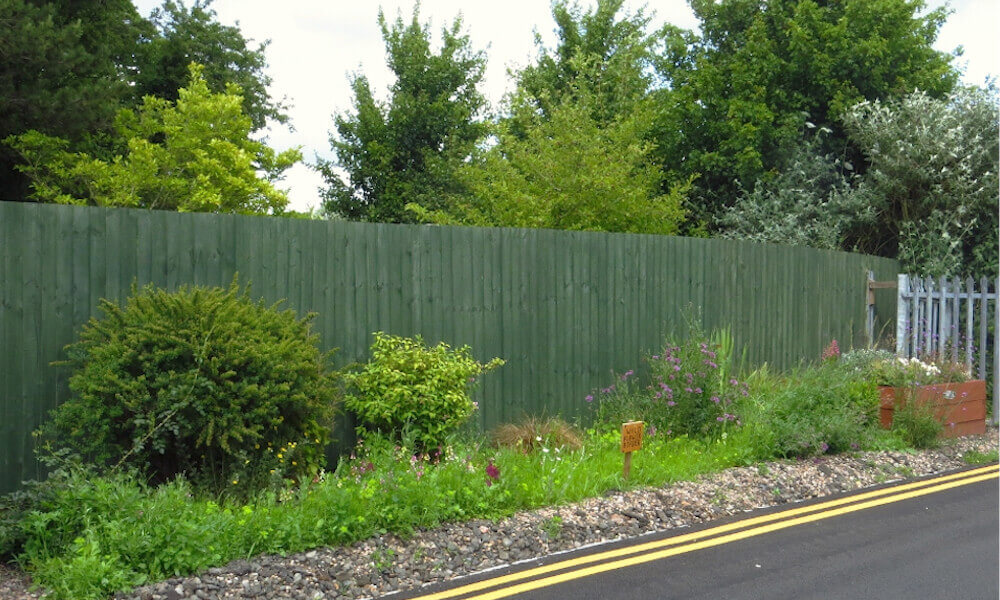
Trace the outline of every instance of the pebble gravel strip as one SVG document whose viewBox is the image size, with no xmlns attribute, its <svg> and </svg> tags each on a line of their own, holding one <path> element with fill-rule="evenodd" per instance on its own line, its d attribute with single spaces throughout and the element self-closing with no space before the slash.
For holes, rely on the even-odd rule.
<svg viewBox="0 0 1000 600">
<path fill-rule="evenodd" d="M 986 434 L 946 441 L 941 448 L 913 453 L 891 452 L 864 452 L 802 460 L 765 463 L 758 466 L 733 468 L 698 479 L 662 487 L 611 493 L 571 505 L 522 512 L 498 522 L 479 520 L 444 525 L 404 540 L 388 534 L 343 547 L 318 549 L 285 557 L 261 556 L 206 570 L 198 576 L 172 579 L 116 595 L 115 600 L 242 599 L 290 599 L 301 600 L 373 598 L 575 548 L 696 524 L 759 508 L 806 500 L 894 481 L 929 475 L 968 466 L 961 457 L 970 450 L 985 452 L 998 449 L 997 428 L 991 428 Z M 0 598 L 11 600 L 39 599 L 40 593 L 29 591 L 25 575 L 0 566 Z"/>
</svg>

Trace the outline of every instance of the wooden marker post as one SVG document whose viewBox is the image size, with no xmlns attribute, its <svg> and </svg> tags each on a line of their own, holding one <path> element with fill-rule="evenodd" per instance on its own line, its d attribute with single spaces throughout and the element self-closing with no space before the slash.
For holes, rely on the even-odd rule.
<svg viewBox="0 0 1000 600">
<path fill-rule="evenodd" d="M 644 432 L 644 423 L 641 421 L 624 422 L 621 429 L 621 450 L 624 454 L 624 461 L 623 476 L 626 480 L 629 478 L 631 466 L 631 453 L 641 449 Z"/>
</svg>

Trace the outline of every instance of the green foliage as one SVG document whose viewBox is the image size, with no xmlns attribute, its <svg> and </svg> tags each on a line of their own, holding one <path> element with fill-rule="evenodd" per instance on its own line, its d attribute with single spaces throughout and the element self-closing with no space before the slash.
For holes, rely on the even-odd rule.
<svg viewBox="0 0 1000 600">
<path fill-rule="evenodd" d="M 243 113 L 251 118 L 253 131 L 263 129 L 269 120 L 281 123 L 287 123 L 284 104 L 271 100 L 267 90 L 273 80 L 264 72 L 267 66 L 265 55 L 268 41 L 253 47 L 236 26 L 223 25 L 216 20 L 216 13 L 211 7 L 213 0 L 197 0 L 189 7 L 182 1 L 167 0 L 153 12 L 149 20 L 157 32 L 148 41 L 138 45 L 136 60 L 140 66 L 133 75 L 133 92 L 137 100 L 150 95 L 170 101 L 178 100 L 178 90 L 187 84 L 189 77 L 189 65 L 193 62 L 204 65 L 203 75 L 210 89 L 216 93 L 226 93 L 229 84 L 236 84 L 241 89 Z"/>
<path fill-rule="evenodd" d="M 23 156 L 26 164 L 17 166 L 32 180 L 32 199 L 45 202 L 152 208 L 190 212 L 232 212 L 261 214 L 281 211 L 288 203 L 286 194 L 273 187 L 282 172 L 302 158 L 297 148 L 279 154 L 264 144 L 250 139 L 251 121 L 242 111 L 242 101 L 238 87 L 230 85 L 225 93 L 216 94 L 209 91 L 200 66 L 191 64 L 189 87 L 180 89 L 177 103 L 146 96 L 139 111 L 121 110 L 115 122 L 116 133 L 127 147 L 126 153 L 107 160 L 69 151 L 69 141 L 33 131 L 4 140 Z"/>
<path fill-rule="evenodd" d="M 645 33 L 649 19 L 640 12 L 619 18 L 621 0 L 600 1 L 593 12 L 582 12 L 578 6 L 560 2 L 552 5 L 559 41 L 554 49 L 545 49 L 538 39 L 539 53 L 538 61 L 515 74 L 518 89 L 507 98 L 506 115 L 493 131 L 497 141 L 457 171 L 464 185 L 462 193 L 449 196 L 447 204 L 438 211 L 413 203 L 406 207 L 419 221 L 447 224 L 666 234 L 677 234 L 686 215 L 683 205 L 690 181 L 666 183 L 652 157 L 653 145 L 646 141 L 657 110 L 645 97 L 650 86 L 650 64 L 656 37 Z"/>
<path fill-rule="evenodd" d="M 526 104 L 527 112 L 534 115 L 540 113 L 545 120 L 554 118 L 553 111 L 562 104 L 576 104 L 581 86 L 591 92 L 594 98 L 587 102 L 588 117 L 597 127 L 602 128 L 627 119 L 635 108 L 647 95 L 652 83 L 652 67 L 661 33 L 647 34 L 650 19 L 641 8 L 633 14 L 621 14 L 624 0 L 599 0 L 592 11 L 583 12 L 579 5 L 560 0 L 552 4 L 552 13 L 556 26 L 557 45 L 551 49 L 543 47 L 540 36 L 536 36 L 537 61 L 514 74 L 520 101 Z M 529 123 L 518 123 L 519 116 L 515 114 L 510 117 L 516 122 L 512 128 L 517 135 L 531 128 Z"/>
<path fill-rule="evenodd" d="M 832 130 L 826 150 L 843 149 L 845 136 L 838 117 L 858 101 L 885 98 L 919 88 L 937 96 L 949 93 L 959 77 L 951 56 L 932 48 L 947 11 L 938 8 L 920 15 L 923 3 L 909 0 L 850 0 L 823 4 L 808 0 L 784 0 L 762 3 L 745 0 L 692 0 L 692 8 L 700 23 L 700 35 L 675 29 L 668 37 L 658 70 L 669 86 L 657 91 L 662 118 L 657 139 L 663 168 L 684 177 L 699 173 L 696 216 L 713 223 L 736 198 L 739 185 L 748 190 L 787 160 L 806 123 Z"/>
<path fill-rule="evenodd" d="M 875 223 L 875 211 L 863 194 L 857 194 L 852 186 L 856 179 L 852 174 L 853 164 L 822 150 L 821 136 L 831 133 L 828 128 L 822 128 L 816 136 L 803 141 L 774 177 L 757 181 L 751 190 L 741 188 L 733 209 L 724 212 L 716 221 L 721 237 L 771 243 L 836 250 L 851 249 L 852 235 L 857 227 Z"/>
<path fill-rule="evenodd" d="M 118 74 L 133 70 L 129 45 L 148 31 L 130 0 L 98 0 L 44 2 L 23 0 L 3 0 L 0 4 L 0 49 L 4 67 L 0 72 L 0 140 L 32 129 L 69 139 L 82 148 L 91 148 L 109 130 L 121 103 L 128 99 L 131 90 Z M 12 149 L 0 145 L 0 199 L 19 200 L 27 196 L 28 184 L 27 179 L 13 168 L 21 159 Z"/>
<path fill-rule="evenodd" d="M 613 429 L 625 421 L 642 420 L 654 433 L 669 436 L 706 436 L 718 438 L 734 425 L 740 425 L 736 409 L 737 401 L 747 394 L 747 386 L 731 376 L 733 346 L 727 332 L 715 332 L 711 337 L 705 334 L 696 318 L 689 320 L 687 335 L 680 342 L 668 341 L 661 352 L 647 357 L 650 375 L 647 384 L 640 383 L 632 370 L 622 374 L 615 383 L 589 396 L 587 401 L 597 400 L 597 424 Z"/>
<path fill-rule="evenodd" d="M 827 361 L 817 366 L 798 369 L 786 377 L 775 376 L 765 372 L 751 377 L 750 396 L 739 405 L 747 422 L 752 422 L 758 453 L 766 456 L 799 457 L 858 449 L 864 445 L 876 420 L 879 403 L 879 393 L 874 383 L 840 366 L 835 362 Z"/>
<path fill-rule="evenodd" d="M 347 376 L 347 381 L 355 389 L 346 397 L 345 406 L 357 415 L 361 423 L 359 433 L 364 436 L 377 432 L 390 436 L 398 436 L 408 430 L 425 449 L 438 446 L 473 414 L 475 406 L 470 396 L 471 385 L 479 375 L 504 363 L 501 359 L 495 358 L 485 364 L 475 361 L 468 346 L 453 349 L 443 342 L 429 348 L 420 336 L 413 339 L 376 332 L 371 349 L 372 359 L 358 372 Z"/>
<path fill-rule="evenodd" d="M 975 450 L 969 450 L 961 457 L 967 464 L 974 465 L 980 465 L 998 462 L 998 451 L 994 449 L 986 452 L 982 452 Z"/>
<path fill-rule="evenodd" d="M 498 518 L 520 510 L 596 496 L 611 489 L 665 484 L 742 463 L 739 451 L 729 442 L 710 444 L 684 438 L 652 437 L 634 458 L 632 478 L 626 483 L 621 477 L 621 457 L 616 436 L 594 435 L 577 452 L 555 447 L 529 455 L 516 450 L 493 450 L 452 439 L 432 454 L 414 453 L 417 442 L 413 437 L 391 438 L 375 435 L 366 439 L 357 456 L 342 463 L 335 473 L 320 474 L 312 484 L 274 494 L 263 494 L 242 502 L 201 498 L 183 478 L 153 489 L 136 477 L 116 472 L 98 478 L 85 471 L 72 471 L 63 485 L 19 523 L 25 542 L 18 558 L 37 582 L 52 592 L 53 600 L 83 600 L 106 598 L 114 592 L 263 553 L 285 554 L 322 546 L 345 544 L 387 532 L 403 535 L 447 521 L 476 518 Z M 495 481 L 484 475 L 490 463 L 498 470 Z M 381 564 L 392 557 L 382 553 Z"/>
<path fill-rule="evenodd" d="M 328 186 L 324 193 L 324 212 L 350 219 L 377 222 L 412 222 L 414 217 L 403 209 L 405 204 L 414 203 L 428 210 L 441 209 L 446 195 L 462 193 L 462 186 L 454 174 L 486 132 L 484 124 L 478 120 L 486 101 L 476 88 L 484 76 L 486 60 L 484 53 L 472 50 L 468 36 L 462 33 L 462 18 L 456 18 L 451 27 L 442 31 L 440 52 L 432 51 L 429 27 L 420 25 L 416 7 L 411 22 L 406 25 L 400 15 L 391 26 L 380 11 L 379 22 L 386 47 L 387 64 L 396 77 L 388 103 L 376 101 L 366 76 L 356 75 L 353 80 L 354 112 L 335 116 L 336 135 L 329 139 L 337 161 L 320 161 L 319 168 Z M 347 182 L 341 179 L 339 168 L 347 172 Z"/>
<path fill-rule="evenodd" d="M 70 449 L 103 468 L 122 466 L 134 468 L 160 482 L 183 474 L 202 488 L 239 495 L 287 479 L 301 479 L 315 474 L 322 465 L 332 423 L 335 389 L 310 327 L 312 315 L 299 320 L 292 311 L 253 302 L 234 280 L 229 289 L 184 287 L 172 293 L 149 286 L 134 290 L 123 307 L 104 299 L 100 306 L 104 319 L 92 319 L 82 330 L 79 340 L 67 347 L 72 397 L 53 411 L 51 420 L 41 428 L 51 446 Z"/>
<path fill-rule="evenodd" d="M 911 401 L 905 401 L 897 404 L 893 413 L 892 432 L 900 437 L 909 447 L 923 449 L 935 447 L 944 428 L 933 407 L 926 403 Z"/>
<path fill-rule="evenodd" d="M 231 83 L 242 88 L 244 108 L 256 131 L 269 119 L 285 123 L 284 106 L 271 100 L 266 91 L 271 79 L 265 74 L 264 43 L 252 49 L 237 28 L 218 24 L 210 0 L 198 0 L 189 8 L 179 1 L 168 0 L 148 21 L 140 16 L 131 0 L 5 0 L 0 3 L 0 41 L 5 67 L 0 76 L 0 140 L 34 131 L 66 140 L 65 148 L 72 153 L 83 153 L 106 162 L 123 153 L 127 144 L 114 132 L 115 115 L 122 109 L 138 110 L 147 94 L 173 101 L 189 78 L 188 65 L 193 61 L 205 64 L 205 76 L 211 90 L 223 94 Z M 23 201 L 29 194 L 29 178 L 14 168 L 23 158 L 11 148 L 0 146 L 0 198 Z"/>
<path fill-rule="evenodd" d="M 497 144 L 460 170 L 469 190 L 469 199 L 455 198 L 449 207 L 441 211 L 427 212 L 413 205 L 407 206 L 425 221 L 447 224 L 666 234 L 677 234 L 685 213 L 682 205 L 688 185 L 678 185 L 665 194 L 660 193 L 662 178 L 659 170 L 649 159 L 651 146 L 641 141 L 651 119 L 651 104 L 637 105 L 634 112 L 603 126 L 592 117 L 592 103 L 597 97 L 583 88 L 553 108 L 547 118 L 534 115 L 527 101 L 515 109 L 516 120 L 500 126 Z M 512 130 L 514 126 L 525 129 L 523 136 Z"/>
<path fill-rule="evenodd" d="M 861 149 L 870 165 L 856 193 L 871 207 L 876 217 L 857 239 L 857 248 L 867 253 L 898 257 L 907 272 L 931 276 L 948 275 L 978 275 L 997 272 L 998 223 L 997 196 L 1000 150 L 997 133 L 1000 114 L 996 89 L 965 88 L 946 98 L 935 98 L 919 90 L 896 100 L 863 102 L 844 112 L 843 123 L 850 137 Z"/>
</svg>

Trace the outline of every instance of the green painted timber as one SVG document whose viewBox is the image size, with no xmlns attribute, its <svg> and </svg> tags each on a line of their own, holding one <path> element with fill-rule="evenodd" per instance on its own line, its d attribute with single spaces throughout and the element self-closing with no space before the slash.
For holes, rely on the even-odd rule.
<svg viewBox="0 0 1000 600">
<path fill-rule="evenodd" d="M 586 414 L 586 393 L 609 384 L 614 373 L 640 366 L 642 356 L 659 348 L 669 333 L 683 331 L 682 313 L 689 304 L 701 310 L 706 328 L 730 326 L 739 349 L 745 348 L 751 365 L 766 362 L 779 368 L 816 358 L 832 338 L 844 348 L 864 345 L 866 274 L 871 269 L 878 280 L 896 280 L 896 261 L 853 254 L 732 241 L 622 234 L 372 224 L 0 202 L 0 493 L 44 473 L 34 459 L 32 431 L 69 394 L 66 371 L 51 366 L 95 311 L 100 297 L 123 301 L 133 283 L 175 288 L 183 284 L 226 286 L 238 272 L 240 281 L 252 284 L 252 294 L 271 302 L 282 300 L 297 312 L 318 312 L 315 326 L 326 349 L 337 347 L 336 364 L 365 360 L 373 331 L 422 336 L 430 343 L 469 344 L 480 361 L 502 356 L 508 364 L 484 377 L 478 393 L 478 427 L 486 428 L 530 414 L 560 415 L 572 419 Z M 878 291 L 879 323 L 895 323 L 895 291 Z"/>
</svg>

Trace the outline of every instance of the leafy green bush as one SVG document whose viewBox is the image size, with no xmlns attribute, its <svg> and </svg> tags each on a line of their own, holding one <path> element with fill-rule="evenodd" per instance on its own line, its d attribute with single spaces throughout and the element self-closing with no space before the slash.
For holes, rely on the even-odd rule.
<svg viewBox="0 0 1000 600">
<path fill-rule="evenodd" d="M 505 363 L 497 357 L 483 365 L 474 359 L 468 346 L 453 349 L 443 342 L 429 348 L 420 336 L 412 339 L 376 332 L 371 349 L 372 358 L 360 371 L 345 376 L 353 391 L 346 397 L 345 406 L 359 417 L 360 424 L 358 430 L 363 437 L 377 431 L 393 438 L 408 429 L 425 448 L 438 446 L 473 414 L 475 407 L 470 395 L 471 387 L 478 375 Z"/>
<path fill-rule="evenodd" d="M 826 362 L 817 366 L 801 368 L 784 378 L 766 373 L 750 377 L 752 394 L 740 405 L 758 433 L 759 453 L 766 456 L 797 457 L 840 452 L 860 448 L 868 437 L 869 429 L 874 426 L 879 403 L 878 388 L 871 382 L 832 362 Z"/>
<path fill-rule="evenodd" d="M 286 478 L 299 479 L 314 474 L 323 464 L 336 398 L 334 379 L 325 369 L 325 357 L 317 348 L 318 337 L 310 331 L 311 315 L 299 320 L 294 312 L 252 301 L 235 280 L 228 289 L 185 286 L 173 293 L 149 286 L 133 290 L 124 307 L 102 299 L 103 320 L 92 319 L 67 351 L 73 372 L 69 382 L 74 396 L 55 410 L 41 433 L 53 447 L 70 449 L 103 468 L 121 466 L 135 468 L 159 483 L 183 474 L 197 486 L 214 491 L 248 492 Z"/>
</svg>

